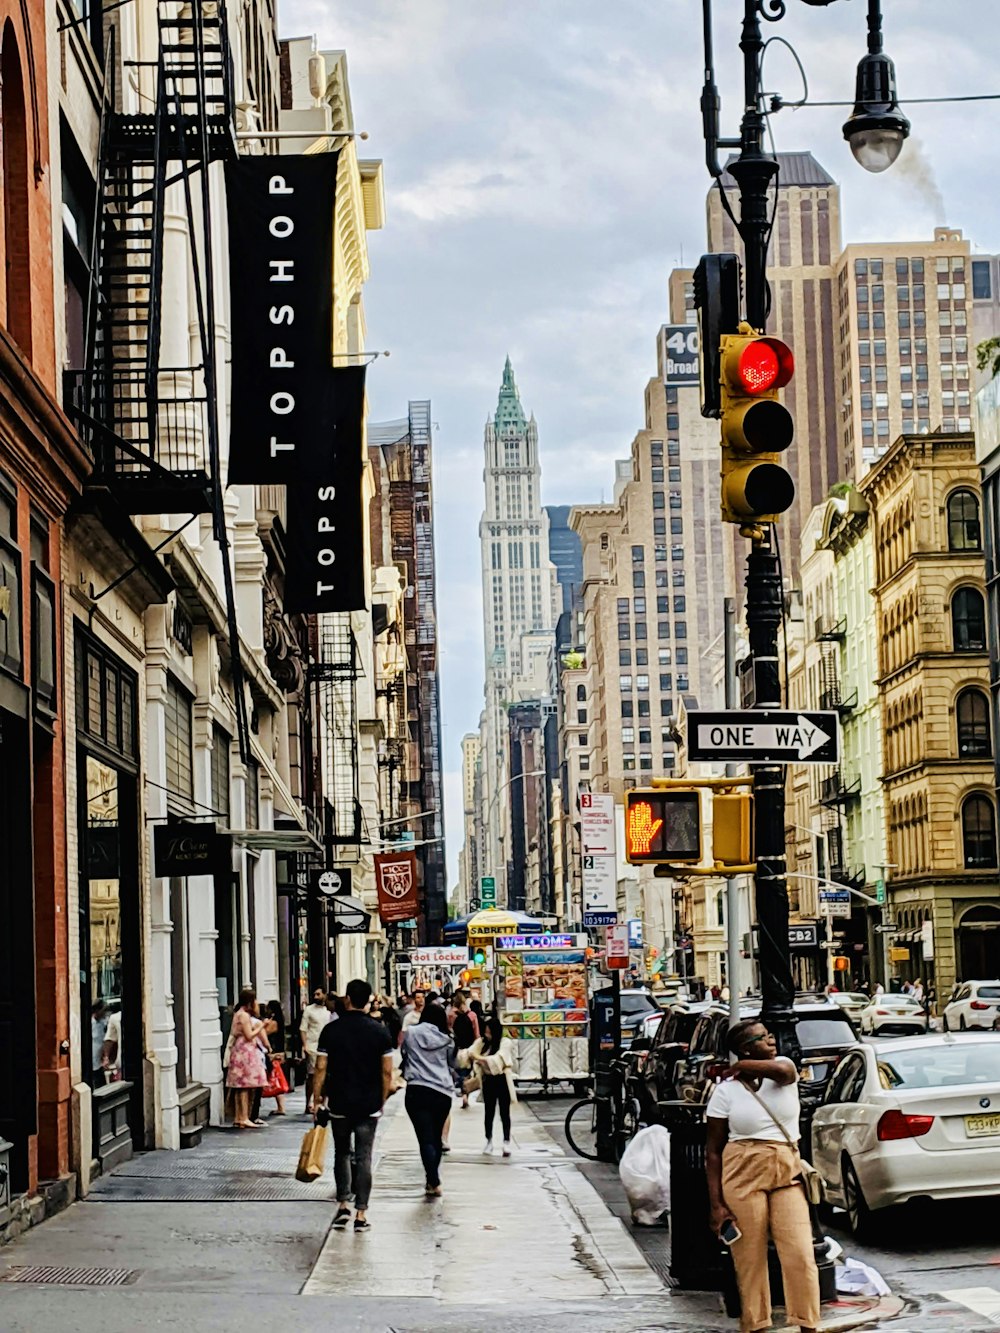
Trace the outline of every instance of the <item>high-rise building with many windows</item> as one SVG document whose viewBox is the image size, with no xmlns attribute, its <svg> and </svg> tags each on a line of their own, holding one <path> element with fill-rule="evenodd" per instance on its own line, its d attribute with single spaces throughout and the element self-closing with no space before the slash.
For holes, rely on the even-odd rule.
<svg viewBox="0 0 1000 1333">
<path fill-rule="evenodd" d="M 485 647 L 485 707 L 481 725 L 481 873 L 496 877 L 498 902 L 504 904 L 511 854 L 507 791 L 511 784 L 507 711 L 513 703 L 550 697 L 554 689 L 554 629 L 559 607 L 555 569 L 549 552 L 549 520 L 540 499 L 541 472 L 536 421 L 524 413 L 509 356 L 504 368 L 497 406 L 485 426 L 485 509 L 480 523 Z"/>
</svg>

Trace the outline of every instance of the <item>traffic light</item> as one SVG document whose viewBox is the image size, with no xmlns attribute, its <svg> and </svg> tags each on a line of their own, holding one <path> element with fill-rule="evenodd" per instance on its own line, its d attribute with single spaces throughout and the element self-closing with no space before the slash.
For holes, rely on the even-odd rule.
<svg viewBox="0 0 1000 1333">
<path fill-rule="evenodd" d="M 723 520 L 741 525 L 773 521 L 793 503 L 795 487 L 788 472 L 779 463 L 780 454 L 791 444 L 795 429 L 790 412 L 778 399 L 778 391 L 791 381 L 795 363 L 790 349 L 781 341 L 758 333 L 745 323 L 741 323 L 737 334 L 723 335 L 720 346 L 722 465 L 721 507 Z"/>
<path fill-rule="evenodd" d="M 486 959 L 485 947 L 480 945 L 474 948 L 472 960 L 475 967 L 480 968 L 484 966 Z"/>
<path fill-rule="evenodd" d="M 625 826 L 626 861 L 630 863 L 697 863 L 703 860 L 702 832 L 699 793 L 695 790 L 673 789 L 636 789 L 626 793 Z"/>
<path fill-rule="evenodd" d="M 742 283 L 742 273 L 739 257 L 731 252 L 703 255 L 693 275 L 694 299 L 697 314 L 699 342 L 699 371 L 701 412 L 703 416 L 719 418 L 721 414 L 720 381 L 720 353 L 722 335 L 736 332 L 739 325 Z"/>
<path fill-rule="evenodd" d="M 752 821 L 753 799 L 750 793 L 713 794 L 712 808 L 713 826 L 713 859 L 721 865 L 744 865 L 752 861 Z"/>
<path fill-rule="evenodd" d="M 468 985 L 473 979 L 471 969 L 464 969 L 460 975 L 460 981 L 463 987 Z"/>
</svg>

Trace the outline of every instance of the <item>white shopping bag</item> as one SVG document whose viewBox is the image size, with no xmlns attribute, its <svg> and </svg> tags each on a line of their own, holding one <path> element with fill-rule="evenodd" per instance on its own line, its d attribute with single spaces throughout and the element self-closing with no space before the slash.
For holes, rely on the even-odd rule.
<svg viewBox="0 0 1000 1333">
<path fill-rule="evenodd" d="M 666 1209 L 669 1201 L 669 1133 L 663 1126 L 655 1125 L 640 1129 L 628 1144 L 619 1167 L 620 1176 L 630 1203 L 633 1219 L 641 1224 L 648 1225 L 654 1224 Z"/>
<path fill-rule="evenodd" d="M 845 1258 L 843 1262 L 836 1265 L 836 1288 L 838 1293 L 846 1295 L 882 1296 L 890 1294 L 890 1289 L 880 1273 L 871 1266 L 853 1258 Z"/>
</svg>

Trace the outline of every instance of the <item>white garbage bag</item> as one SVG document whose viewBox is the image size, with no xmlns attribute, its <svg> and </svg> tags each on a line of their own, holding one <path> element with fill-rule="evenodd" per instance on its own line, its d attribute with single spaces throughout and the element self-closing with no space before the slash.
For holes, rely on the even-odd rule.
<svg viewBox="0 0 1000 1333">
<path fill-rule="evenodd" d="M 653 1225 L 666 1209 L 669 1201 L 669 1132 L 662 1126 L 654 1125 L 639 1130 L 627 1146 L 619 1167 L 620 1177 L 628 1197 L 634 1220 L 645 1225 Z"/>
<path fill-rule="evenodd" d="M 880 1273 L 871 1266 L 853 1258 L 848 1257 L 836 1265 L 836 1288 L 838 1293 L 847 1295 L 882 1296 L 890 1294 L 890 1288 Z"/>
</svg>

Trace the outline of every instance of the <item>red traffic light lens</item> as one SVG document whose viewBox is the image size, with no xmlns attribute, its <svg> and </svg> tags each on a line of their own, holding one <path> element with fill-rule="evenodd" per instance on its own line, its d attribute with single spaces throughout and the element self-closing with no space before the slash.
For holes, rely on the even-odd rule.
<svg viewBox="0 0 1000 1333">
<path fill-rule="evenodd" d="M 794 370 L 794 359 L 790 349 L 777 339 L 757 338 L 748 342 L 740 351 L 737 366 L 737 377 L 742 388 L 748 395 L 756 395 L 782 387 L 790 381 Z"/>
</svg>

